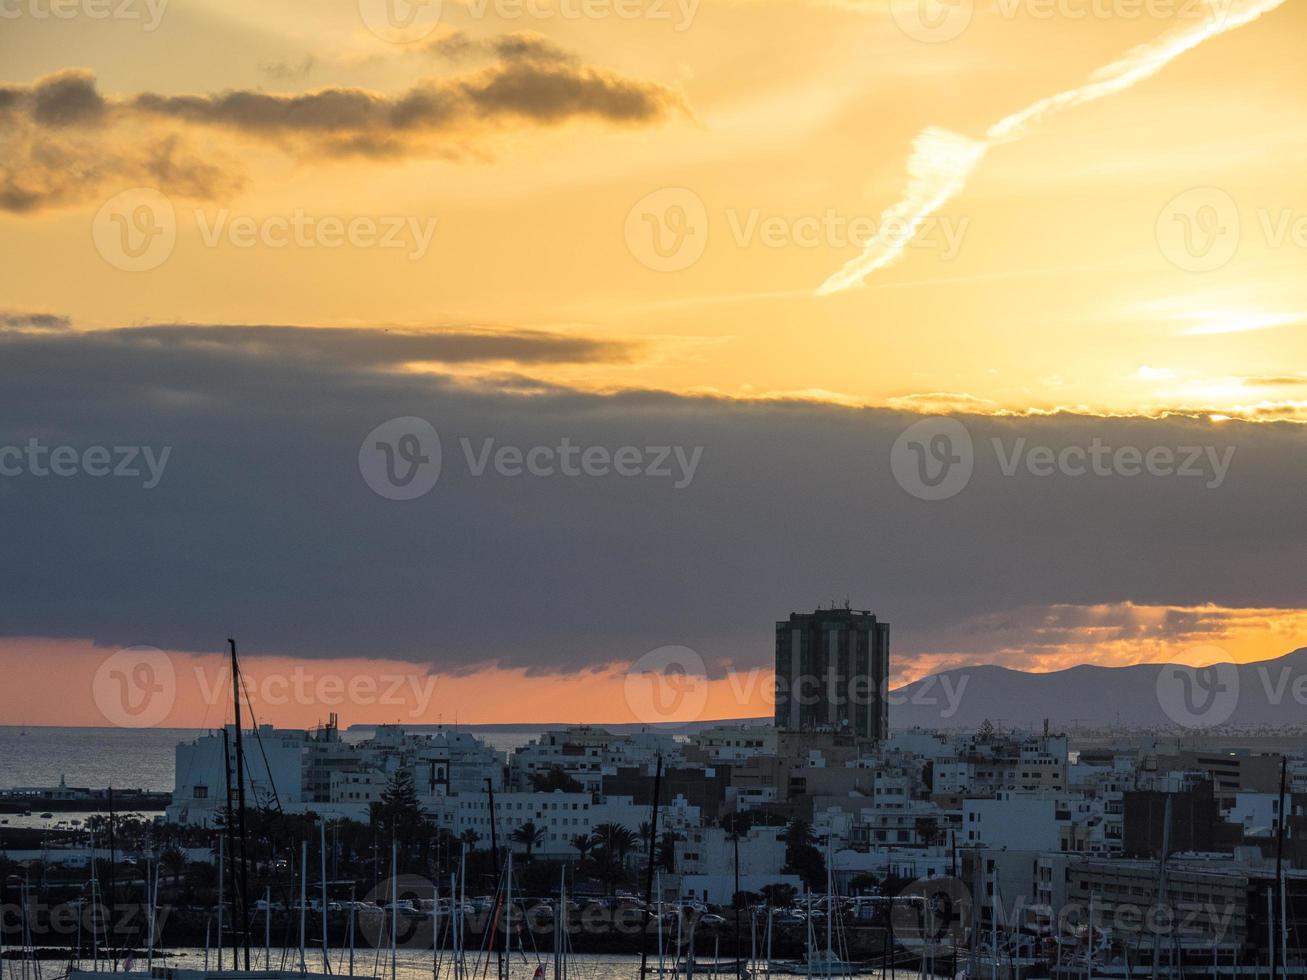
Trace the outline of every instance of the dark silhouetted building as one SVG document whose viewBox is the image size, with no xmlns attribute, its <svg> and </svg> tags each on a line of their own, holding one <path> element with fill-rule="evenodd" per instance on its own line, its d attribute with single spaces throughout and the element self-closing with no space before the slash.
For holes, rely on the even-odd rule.
<svg viewBox="0 0 1307 980">
<path fill-rule="evenodd" d="M 1214 795 L 1212 782 L 1204 780 L 1183 791 L 1168 794 L 1156 791 L 1126 791 L 1123 800 L 1123 851 L 1125 857 L 1155 859 L 1160 855 L 1164 838 L 1166 803 L 1169 794 L 1171 806 L 1169 853 L 1192 851 L 1201 852 L 1230 852 L 1239 841 L 1239 828 L 1222 821 L 1219 804 Z"/>
<path fill-rule="evenodd" d="M 777 622 L 775 663 L 776 677 L 775 724 L 778 730 L 845 733 L 858 738 L 880 740 L 888 736 L 888 689 L 889 625 L 868 612 L 845 607 L 790 614 L 789 620 Z"/>
</svg>

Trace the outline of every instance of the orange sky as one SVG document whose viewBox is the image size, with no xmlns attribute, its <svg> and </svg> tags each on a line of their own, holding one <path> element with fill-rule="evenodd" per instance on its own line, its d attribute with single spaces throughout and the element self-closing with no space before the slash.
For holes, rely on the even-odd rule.
<svg viewBox="0 0 1307 980">
<path fill-rule="evenodd" d="M 516 392 L 536 384 L 593 391 L 643 389 L 755 399 L 792 397 L 920 412 L 1162 414 L 1307 420 L 1307 201 L 1304 197 L 1307 3 L 1264 0 L 1060 3 L 946 3 L 971 15 L 955 34 L 923 38 L 902 20 L 919 0 L 700 0 L 659 4 L 673 16 L 564 16 L 567 0 L 521 5 L 444 0 L 438 21 L 392 37 L 371 18 L 382 1 L 130 0 L 122 6 L 159 19 L 35 16 L 43 4 L 18 4 L 0 32 L 0 330 L 18 313 L 55 313 L 79 332 L 143 324 L 279 324 L 409 332 L 460 327 L 492 334 L 533 329 L 605 342 L 600 357 L 389 364 L 384 370 L 438 373 Z M 635 690 L 624 666 L 569 677 L 493 669 L 439 678 L 386 659 L 291 661 L 248 657 L 260 719 L 309 726 L 337 710 L 344 722 L 636 721 L 769 715 L 766 668 L 672 692 L 665 702 Z M 1174 633 L 1166 606 L 1080 607 L 1053 636 L 1035 613 L 1012 633 L 974 622 L 915 654 L 899 677 L 980 659 L 1033 669 L 1165 659 L 1192 645 L 1216 645 L 1240 661 L 1276 656 L 1302 644 L 1307 628 L 1300 610 L 1218 609 L 1199 631 Z M 28 724 L 101 724 L 120 691 L 161 682 L 151 658 L 96 678 L 109 652 L 81 640 L 0 639 L 0 713 Z M 225 719 L 226 699 L 211 691 L 221 658 L 170 654 L 173 689 L 158 724 L 202 727 Z M 127 247 L 143 192 L 166 209 L 165 255 L 141 263 Z M 911 235 L 828 294 L 817 290 L 864 254 L 868 229 L 907 216 Z M 315 226 L 394 225 L 399 248 L 320 234 L 286 243 L 285 229 L 303 217 Z"/>
<path fill-rule="evenodd" d="M 1307 8 L 1265 0 L 1220 0 L 1211 16 L 1226 26 L 1248 7 L 1267 6 L 1263 17 L 1190 46 L 1166 41 L 1202 29 L 1206 1 L 1138 5 L 1065 0 L 1047 17 L 1047 4 L 951 4 L 974 14 L 957 37 L 916 39 L 888 0 L 697 0 L 691 20 L 561 16 L 562 0 L 540 0 L 538 16 L 513 16 L 496 4 L 445 0 L 439 20 L 411 40 L 377 36 L 355 3 L 171 0 L 154 31 L 134 22 L 21 17 L 5 21 L 2 82 L 24 87 L 69 69 L 84 73 L 108 108 L 97 125 L 8 133 L 9 178 L 42 203 L 0 213 L 5 305 L 68 314 L 80 329 L 149 322 L 542 328 L 632 343 L 630 357 L 525 370 L 551 382 L 601 389 L 637 386 L 749 396 L 796 394 L 869 404 L 966 403 L 973 411 L 1075 408 L 1111 412 L 1189 411 L 1298 417 L 1307 405 L 1307 376 L 1284 369 L 1307 358 L 1307 286 L 1301 274 L 1307 224 L 1299 187 L 1307 149 L 1300 122 L 1307 77 L 1299 49 Z M 473 86 L 523 68 L 502 54 L 503 39 L 527 36 L 538 53 L 531 69 L 644 94 L 649 112 L 608 119 L 599 111 L 532 120 L 519 113 L 426 136 L 414 129 L 374 152 L 350 153 L 309 133 L 268 131 L 212 101 L 228 91 L 288 100 L 327 90 L 389 103 L 426 87 Z M 864 286 L 818 297 L 816 288 L 861 252 L 860 243 L 909 193 L 910 174 L 935 165 L 913 151 L 920 134 L 941 131 L 995 143 L 892 263 L 868 275 Z M 165 182 L 176 246 L 158 267 L 126 272 L 96 252 L 95 218 L 122 190 Z M 432 231 L 420 248 L 279 244 L 260 235 L 301 214 L 316 220 L 401 219 Z M 1050 113 L 1015 137 L 996 123 L 1082 85 L 1114 64 L 1133 65 L 1149 50 L 1158 70 L 1125 72 L 1130 83 Z M 693 213 L 705 233 L 668 266 L 651 253 L 653 221 Z M 66 155 L 77 182 L 41 172 L 31 137 Z M 132 168 L 162 146 L 175 157 L 153 177 Z M 171 115 L 159 108 L 174 94 L 193 100 Z M 1214 241 L 1186 240 L 1202 225 Z M 349 129 L 341 140 L 381 139 Z M 255 228 L 251 241 L 224 229 Z"/>
<path fill-rule="evenodd" d="M 449 723 L 482 724 L 525 722 L 590 723 L 683 722 L 771 715 L 774 674 L 765 668 L 736 671 L 718 680 L 686 675 L 664 680 L 658 674 L 633 672 L 624 665 L 576 674 L 528 674 L 522 670 L 485 669 L 461 675 L 434 675 L 413 664 L 376 659 L 317 660 L 246 656 L 241 660 L 256 719 L 283 727 L 312 727 L 336 711 L 343 726 L 370 723 L 423 724 Z M 226 657 L 141 649 L 108 650 L 85 643 L 34 639 L 0 639 L 0 665 L 8 681 L 0 691 L 0 715 L 29 725 L 216 727 L 232 718 Z M 1020 635 L 1030 642 L 976 656 L 963 653 L 925 653 L 893 665 L 896 686 L 937 670 L 979 662 L 996 662 L 1041 672 L 1086 663 L 1113 666 L 1178 659 L 1198 662 L 1270 660 L 1302 644 L 1307 636 L 1307 611 L 1201 609 L 1210 621 L 1199 630 L 1164 634 L 1159 631 L 1171 610 L 1161 607 L 1082 607 L 1077 616 L 1102 621 L 1102 629 L 1081 624 L 1073 637 Z M 1125 637 L 1118 627 L 1123 613 L 1140 627 Z M 52 676 L 60 677 L 60 697 L 43 697 Z M 153 663 L 148 675 L 133 675 L 142 663 Z"/>
</svg>

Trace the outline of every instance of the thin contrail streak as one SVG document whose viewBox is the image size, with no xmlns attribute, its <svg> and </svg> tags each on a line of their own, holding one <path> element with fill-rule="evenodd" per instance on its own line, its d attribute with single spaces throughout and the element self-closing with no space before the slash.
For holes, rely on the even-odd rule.
<svg viewBox="0 0 1307 980">
<path fill-rule="evenodd" d="M 962 190 L 970 175 L 990 148 L 1023 138 L 1035 126 L 1060 111 L 1115 94 L 1157 74 L 1172 61 L 1211 38 L 1243 26 L 1282 5 L 1286 0 L 1235 0 L 1226 7 L 1226 0 L 1204 0 L 1210 14 L 1197 24 L 1171 30 L 1154 41 L 1135 47 L 1117 60 L 1096 70 L 1084 85 L 1044 98 L 998 121 L 986 131 L 984 139 L 977 140 L 936 127 L 925 128 L 915 139 L 908 165 L 908 185 L 903 199 L 882 213 L 878 235 L 867 244 L 862 253 L 828 278 L 817 290 L 817 295 L 827 295 L 860 285 L 869 274 L 896 261 L 926 219 Z M 887 227 L 893 230 L 887 238 L 882 234 Z"/>
</svg>

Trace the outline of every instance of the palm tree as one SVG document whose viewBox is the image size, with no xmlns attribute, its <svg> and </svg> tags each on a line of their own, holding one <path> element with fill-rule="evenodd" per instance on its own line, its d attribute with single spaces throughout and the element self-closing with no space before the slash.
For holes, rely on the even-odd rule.
<svg viewBox="0 0 1307 980">
<path fill-rule="evenodd" d="M 596 876 L 605 884 L 607 893 L 612 894 L 615 888 L 624 878 L 626 870 L 625 859 L 627 854 L 639 841 L 635 833 L 623 825 L 615 823 L 606 823 L 594 827 L 592 843 L 594 850 L 593 858 Z"/>
<path fill-rule="evenodd" d="M 637 844 L 639 839 L 636 834 L 624 825 L 613 823 L 604 823 L 595 828 L 594 835 L 599 845 L 611 853 L 617 856 L 619 862 L 624 863 L 627 853 Z"/>
<path fill-rule="evenodd" d="M 585 860 L 589 852 L 597 843 L 596 839 L 590 834 L 579 834 L 571 838 L 570 845 L 579 852 L 579 856 L 581 861 Z"/>
<path fill-rule="evenodd" d="M 917 837 L 923 845 L 930 846 L 940 841 L 942 837 L 937 820 L 930 816 L 922 816 L 915 819 L 914 826 Z"/>
<path fill-rule="evenodd" d="M 480 834 L 473 829 L 469 828 L 461 834 L 459 840 L 469 852 L 475 851 L 478 843 L 481 838 Z"/>
<path fill-rule="evenodd" d="M 180 882 L 187 865 L 187 858 L 183 851 L 174 846 L 169 848 L 162 853 L 161 862 L 171 875 L 174 887 Z"/>
<path fill-rule="evenodd" d="M 514 830 L 511 835 L 512 842 L 525 845 L 525 861 L 530 861 L 535 847 L 544 843 L 547 835 L 545 827 L 537 828 L 533 821 L 527 821 Z"/>
<path fill-rule="evenodd" d="M 675 854 L 675 844 L 681 837 L 670 830 L 662 834 L 658 847 L 658 865 L 667 873 L 674 874 L 676 869 Z"/>
<path fill-rule="evenodd" d="M 804 845 L 814 845 L 816 841 L 816 836 L 807 822 L 800 819 L 796 819 L 791 821 L 782 834 L 780 839 L 790 847 L 798 847 Z"/>
</svg>

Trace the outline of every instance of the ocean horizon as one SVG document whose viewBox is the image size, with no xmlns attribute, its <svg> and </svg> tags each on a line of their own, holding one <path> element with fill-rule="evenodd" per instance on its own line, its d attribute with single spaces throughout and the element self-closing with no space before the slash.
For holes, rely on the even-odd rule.
<svg viewBox="0 0 1307 980">
<path fill-rule="evenodd" d="M 0 791 L 18 787 L 56 786 L 62 778 L 69 786 L 132 789 L 172 792 L 175 783 L 175 746 L 216 729 L 204 728 L 143 728 L 11 725 L 0 726 Z M 445 726 L 450 729 L 473 730 L 499 751 L 508 751 L 525 743 L 550 725 L 525 728 L 514 726 L 499 732 L 496 726 Z M 344 739 L 352 741 L 365 739 L 372 728 L 357 727 L 341 731 Z"/>
</svg>

